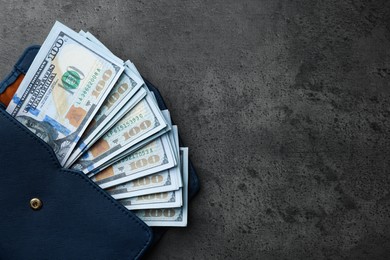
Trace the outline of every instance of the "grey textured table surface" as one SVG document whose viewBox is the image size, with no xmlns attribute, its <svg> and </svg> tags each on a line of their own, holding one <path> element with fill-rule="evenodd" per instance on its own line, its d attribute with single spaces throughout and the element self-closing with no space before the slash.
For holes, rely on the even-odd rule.
<svg viewBox="0 0 390 260">
<path fill-rule="evenodd" d="M 115 53 L 124 59 L 129 58 L 137 65 L 143 75 L 159 87 L 169 106 L 201 179 L 202 190 L 190 206 L 189 227 L 170 230 L 147 259 L 338 259 L 342 258 L 381 259 L 390 256 L 390 176 L 389 172 L 390 86 L 390 2 L 354 0 L 344 1 L 239 1 L 235 0 L 217 1 L 55 1 L 1 1 L 0 20 L 0 75 L 4 77 L 25 47 L 42 42 L 56 19 L 77 30 L 82 29 L 92 31 Z"/>
</svg>

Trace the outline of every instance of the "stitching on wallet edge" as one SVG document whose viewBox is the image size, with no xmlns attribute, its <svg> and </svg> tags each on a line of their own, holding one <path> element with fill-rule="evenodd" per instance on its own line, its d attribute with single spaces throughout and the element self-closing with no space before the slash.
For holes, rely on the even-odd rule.
<svg viewBox="0 0 390 260">
<path fill-rule="evenodd" d="M 46 143 L 38 137 L 17 123 L 16 124 L 16 119 L 10 116 L 6 115 L 4 110 L 0 110 L 3 117 L 13 124 L 18 128 L 24 132 L 28 134 L 28 136 L 34 140 L 48 152 L 51 160 L 58 169 L 62 172 L 67 172 L 71 174 L 71 176 L 77 176 L 83 180 L 96 191 L 103 196 L 108 200 L 118 209 L 144 230 L 148 233 L 148 238 L 143 247 L 137 255 L 137 259 L 147 247 L 152 238 L 151 234 L 151 230 L 146 228 L 146 224 L 142 222 L 137 218 L 130 214 L 130 212 L 121 207 L 114 199 L 110 197 L 91 183 L 85 176 L 78 173 L 69 169 L 62 168 L 58 161 L 56 157 L 53 156 L 53 150 L 49 147 L 47 143 Z"/>
</svg>

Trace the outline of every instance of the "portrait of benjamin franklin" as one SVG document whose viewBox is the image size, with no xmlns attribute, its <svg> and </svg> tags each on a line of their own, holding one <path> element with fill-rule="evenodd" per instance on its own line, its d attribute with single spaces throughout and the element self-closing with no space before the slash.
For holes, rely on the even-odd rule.
<svg viewBox="0 0 390 260">
<path fill-rule="evenodd" d="M 35 120 L 36 119 L 26 116 L 17 116 L 16 119 L 28 128 L 35 134 L 40 138 L 50 145 L 53 149 L 55 153 L 60 160 L 65 156 L 72 143 L 72 141 L 77 133 L 72 134 L 63 138 L 58 139 L 58 133 L 52 125 L 47 122 Z"/>
</svg>

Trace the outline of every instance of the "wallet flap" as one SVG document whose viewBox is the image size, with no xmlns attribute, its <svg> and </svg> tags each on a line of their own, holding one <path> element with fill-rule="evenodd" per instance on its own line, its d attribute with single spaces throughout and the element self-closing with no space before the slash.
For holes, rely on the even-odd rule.
<svg viewBox="0 0 390 260">
<path fill-rule="evenodd" d="M 139 258 L 146 250 L 152 239 L 152 233 L 149 227 L 95 184 L 81 172 L 61 168 L 52 149 L 43 141 L 0 108 L 0 235 L 0 259 L 130 259 Z M 42 207 L 35 211 L 30 203 L 32 198 L 38 198 L 42 203 Z"/>
</svg>

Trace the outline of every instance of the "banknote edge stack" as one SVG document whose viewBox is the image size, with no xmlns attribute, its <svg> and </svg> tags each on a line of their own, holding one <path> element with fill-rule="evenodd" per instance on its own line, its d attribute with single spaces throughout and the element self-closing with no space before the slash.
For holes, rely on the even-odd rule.
<svg viewBox="0 0 390 260">
<path fill-rule="evenodd" d="M 6 110 L 9 113 L 52 147 L 60 163 L 64 167 L 82 171 L 103 189 L 150 226 L 168 226 L 183 227 L 187 226 L 188 212 L 188 147 L 179 147 L 179 138 L 178 127 L 173 124 L 168 110 L 160 111 L 154 93 L 150 91 L 136 67 L 130 60 L 124 61 L 116 56 L 90 32 L 76 32 L 57 21 L 47 37 Z"/>
</svg>

